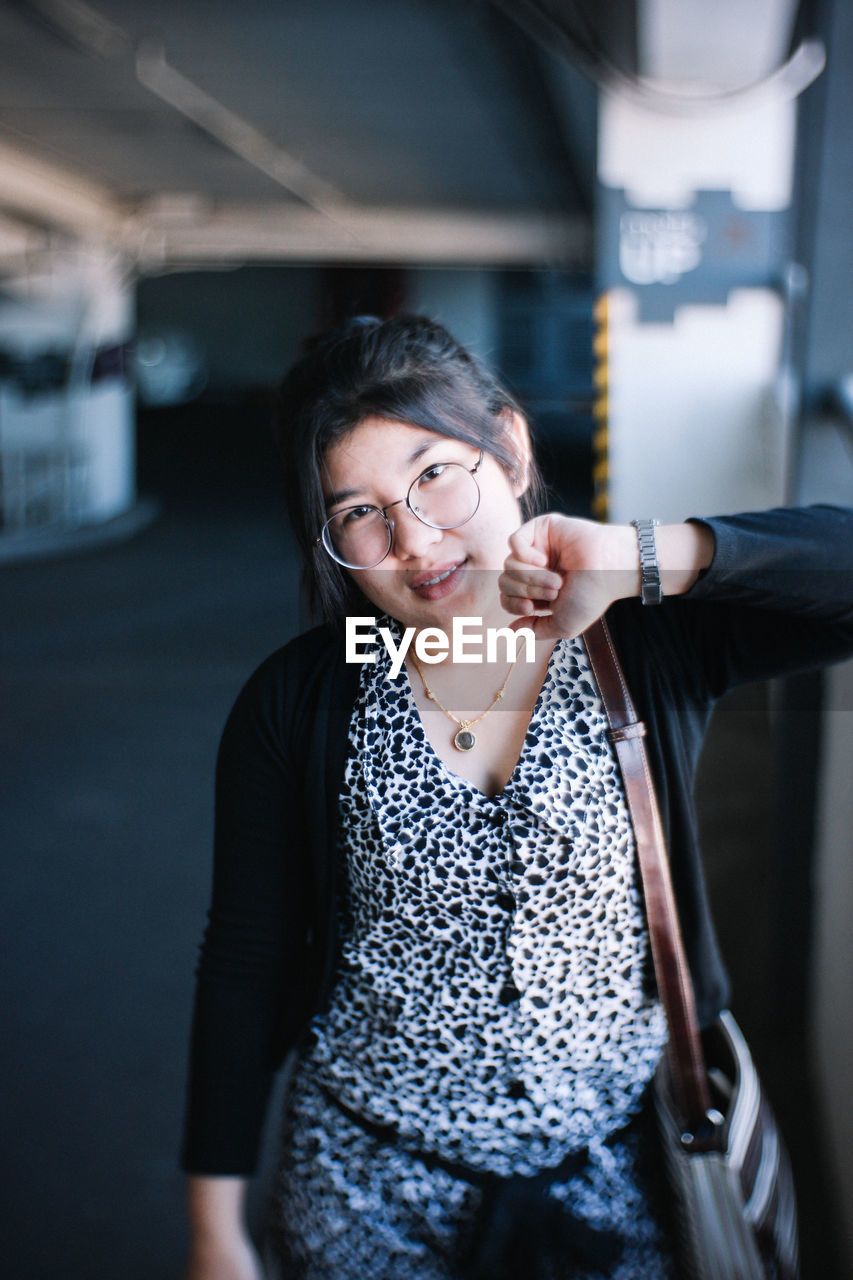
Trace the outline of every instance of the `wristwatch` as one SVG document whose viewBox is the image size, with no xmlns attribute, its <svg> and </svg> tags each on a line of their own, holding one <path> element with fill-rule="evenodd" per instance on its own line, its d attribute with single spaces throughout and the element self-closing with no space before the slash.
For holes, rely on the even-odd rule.
<svg viewBox="0 0 853 1280">
<path fill-rule="evenodd" d="M 642 587 L 641 588 L 641 597 L 643 605 L 657 605 L 661 603 L 663 596 L 654 529 L 659 523 L 657 519 L 646 518 L 631 521 L 637 532 L 639 546 Z"/>
</svg>

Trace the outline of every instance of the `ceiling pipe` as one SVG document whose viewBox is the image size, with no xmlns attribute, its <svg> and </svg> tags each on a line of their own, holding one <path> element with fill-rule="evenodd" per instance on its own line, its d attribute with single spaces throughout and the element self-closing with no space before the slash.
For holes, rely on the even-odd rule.
<svg viewBox="0 0 853 1280">
<path fill-rule="evenodd" d="M 0 142 L 0 207 L 45 227 L 60 228 L 84 239 L 121 241 L 126 211 L 106 189 L 72 172 L 34 158 L 28 154 Z"/>
<path fill-rule="evenodd" d="M 345 197 L 333 184 L 311 172 L 301 161 L 275 143 L 248 121 L 232 111 L 180 72 L 167 61 L 162 46 L 147 41 L 141 43 L 136 53 L 136 76 L 142 85 L 232 152 L 317 212 L 338 221 L 349 206 Z"/>
</svg>

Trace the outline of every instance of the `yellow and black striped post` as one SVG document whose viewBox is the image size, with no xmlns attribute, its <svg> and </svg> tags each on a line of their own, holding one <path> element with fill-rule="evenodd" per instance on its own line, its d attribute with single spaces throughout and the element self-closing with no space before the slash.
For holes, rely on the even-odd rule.
<svg viewBox="0 0 853 1280">
<path fill-rule="evenodd" d="M 593 480 L 592 513 L 595 519 L 605 522 L 609 514 L 608 408 L 609 392 L 609 310 L 607 293 L 601 293 L 596 301 L 593 310 L 594 325 L 593 344 L 593 399 L 592 410 L 594 422 L 592 439 L 593 461 Z"/>
</svg>

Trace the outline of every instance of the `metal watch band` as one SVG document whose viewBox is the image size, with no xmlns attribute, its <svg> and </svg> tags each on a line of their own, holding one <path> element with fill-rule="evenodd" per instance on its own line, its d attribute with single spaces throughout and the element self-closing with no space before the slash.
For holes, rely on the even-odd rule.
<svg viewBox="0 0 853 1280">
<path fill-rule="evenodd" d="M 643 605 L 656 605 L 661 603 L 663 596 L 654 529 L 659 524 L 659 520 L 647 518 L 631 521 L 637 532 L 640 555 L 641 579 L 641 597 Z"/>
</svg>

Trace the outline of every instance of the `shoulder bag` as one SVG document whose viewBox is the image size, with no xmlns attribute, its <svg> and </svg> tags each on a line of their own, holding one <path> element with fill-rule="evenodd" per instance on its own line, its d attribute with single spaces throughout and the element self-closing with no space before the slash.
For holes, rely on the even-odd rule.
<svg viewBox="0 0 853 1280">
<path fill-rule="evenodd" d="M 798 1246 L 795 1198 L 789 1159 L 742 1033 L 727 1009 L 709 1028 L 699 1032 L 692 982 L 683 946 L 658 807 L 644 743 L 645 726 L 638 720 L 606 624 L 602 618 L 582 635 L 604 706 L 623 779 L 635 838 L 656 981 L 669 1029 L 668 1048 L 654 1079 L 654 1096 L 668 1179 L 674 1196 L 684 1280 L 797 1280 Z"/>
</svg>

